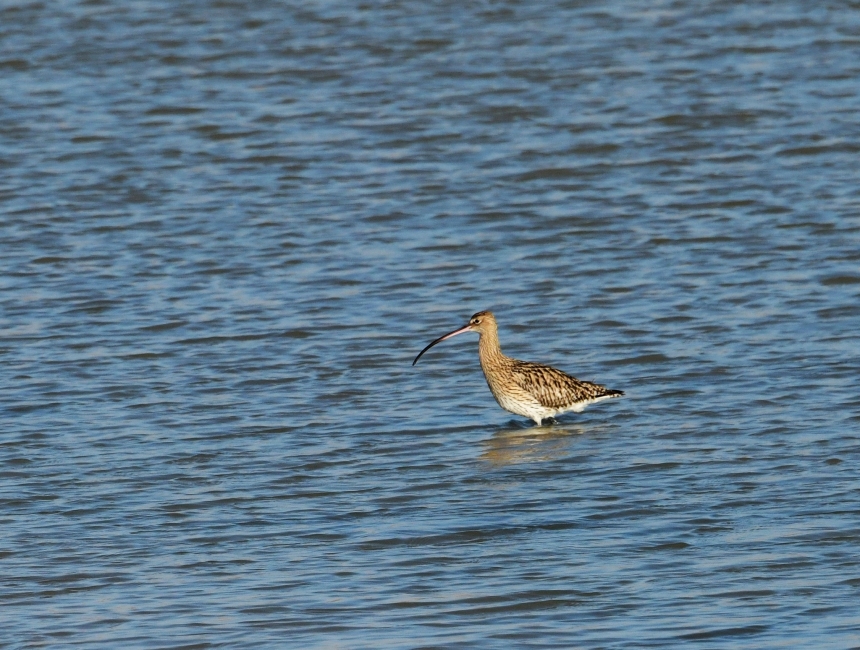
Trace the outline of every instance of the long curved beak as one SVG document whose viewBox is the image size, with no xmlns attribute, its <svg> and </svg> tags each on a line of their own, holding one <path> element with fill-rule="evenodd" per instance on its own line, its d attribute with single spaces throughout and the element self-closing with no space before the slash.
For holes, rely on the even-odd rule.
<svg viewBox="0 0 860 650">
<path fill-rule="evenodd" d="M 429 350 L 432 347 L 445 340 L 460 334 L 472 331 L 471 325 L 467 325 L 451 332 L 433 341 L 420 352 L 413 361 L 412 364 L 414 366 L 423 354 Z"/>
</svg>

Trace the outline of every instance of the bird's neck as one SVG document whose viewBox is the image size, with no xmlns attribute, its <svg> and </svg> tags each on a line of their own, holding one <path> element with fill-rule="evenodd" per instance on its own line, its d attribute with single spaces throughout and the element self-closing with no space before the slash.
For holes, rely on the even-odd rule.
<svg viewBox="0 0 860 650">
<path fill-rule="evenodd" d="M 504 362 L 506 358 L 501 350 L 496 330 L 481 333 L 479 340 L 479 355 L 481 363 L 483 367 L 498 365 Z"/>
</svg>

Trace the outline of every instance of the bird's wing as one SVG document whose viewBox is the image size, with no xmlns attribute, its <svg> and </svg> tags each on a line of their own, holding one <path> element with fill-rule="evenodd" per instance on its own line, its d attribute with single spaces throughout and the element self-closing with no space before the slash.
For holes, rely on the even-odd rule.
<svg viewBox="0 0 860 650">
<path fill-rule="evenodd" d="M 519 387 L 530 394 L 544 407 L 558 409 L 566 407 L 575 403 L 593 399 L 612 392 L 597 384 L 576 379 L 570 375 L 553 367 L 527 362 L 518 362 L 512 369 L 513 379 Z"/>
</svg>

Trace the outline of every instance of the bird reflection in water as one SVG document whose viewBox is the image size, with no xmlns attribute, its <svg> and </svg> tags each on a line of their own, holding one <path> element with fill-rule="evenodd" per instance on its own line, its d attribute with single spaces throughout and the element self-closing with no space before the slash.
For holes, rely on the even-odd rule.
<svg viewBox="0 0 860 650">
<path fill-rule="evenodd" d="M 569 455 L 571 447 L 581 434 L 586 433 L 586 429 L 581 426 L 568 424 L 548 426 L 518 427 L 510 425 L 497 431 L 492 437 L 483 443 L 485 449 L 479 458 L 495 466 L 501 466 L 529 462 L 545 462 L 559 459 Z"/>
</svg>

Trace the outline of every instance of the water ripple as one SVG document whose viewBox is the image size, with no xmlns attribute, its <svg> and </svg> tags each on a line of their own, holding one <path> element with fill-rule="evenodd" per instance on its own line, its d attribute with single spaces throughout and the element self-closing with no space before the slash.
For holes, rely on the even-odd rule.
<svg viewBox="0 0 860 650">
<path fill-rule="evenodd" d="M 0 278 L 3 434 L 0 438 L 4 641 L 16 647 L 505 647 L 856 647 L 858 443 L 857 334 L 860 234 L 856 165 L 858 14 L 837 6 L 635 3 L 299 5 L 107 2 L 55 6 L 33 3 L 0 8 L 0 69 L 11 92 L 0 93 L 0 229 L 5 273 Z M 411 368 L 420 347 L 480 309 L 495 310 L 505 351 L 623 389 L 626 396 L 543 428 L 511 417 L 491 400 L 471 341 L 457 338 Z"/>
</svg>

